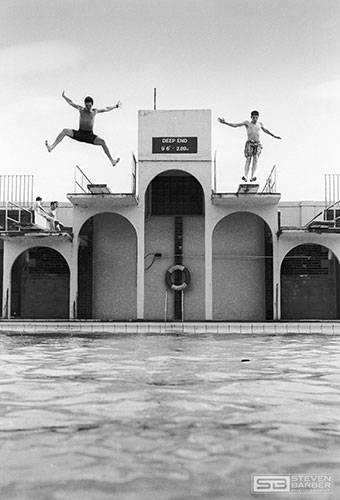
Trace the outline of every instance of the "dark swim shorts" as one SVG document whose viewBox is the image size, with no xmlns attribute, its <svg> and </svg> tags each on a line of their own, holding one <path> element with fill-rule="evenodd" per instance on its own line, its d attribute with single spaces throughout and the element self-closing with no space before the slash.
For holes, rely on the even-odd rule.
<svg viewBox="0 0 340 500">
<path fill-rule="evenodd" d="M 94 144 L 94 142 L 97 137 L 98 136 L 92 133 L 94 132 L 91 131 L 79 129 L 80 130 L 72 130 L 73 134 L 72 138 L 80 142 L 91 143 L 89 144 Z"/>
<path fill-rule="evenodd" d="M 248 158 L 254 156 L 259 156 L 261 153 L 263 147 L 262 146 L 260 142 L 253 140 L 248 140 L 245 145 L 244 152 L 246 158 Z"/>
</svg>

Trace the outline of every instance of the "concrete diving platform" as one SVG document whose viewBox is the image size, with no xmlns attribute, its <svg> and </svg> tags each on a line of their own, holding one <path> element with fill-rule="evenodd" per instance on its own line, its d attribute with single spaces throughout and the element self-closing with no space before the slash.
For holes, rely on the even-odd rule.
<svg viewBox="0 0 340 500">
<path fill-rule="evenodd" d="M 112 193 L 110 189 L 105 185 L 91 185 L 91 192 L 81 193 L 68 193 L 67 197 L 74 206 L 78 206 L 86 208 L 89 207 L 95 207 L 108 208 L 114 206 L 133 206 L 139 204 L 136 195 L 132 193 Z"/>
<path fill-rule="evenodd" d="M 240 191 L 236 193 L 222 193 L 212 192 L 212 203 L 215 205 L 222 205 L 227 207 L 231 207 L 248 208 L 258 207 L 266 205 L 277 205 L 281 197 L 281 193 L 274 193 L 260 192 L 262 193 L 247 191 Z"/>
</svg>

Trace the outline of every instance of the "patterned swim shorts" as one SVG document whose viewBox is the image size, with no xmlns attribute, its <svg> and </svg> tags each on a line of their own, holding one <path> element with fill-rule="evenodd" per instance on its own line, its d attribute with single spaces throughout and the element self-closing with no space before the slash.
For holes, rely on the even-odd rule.
<svg viewBox="0 0 340 500">
<path fill-rule="evenodd" d="M 90 130 L 84 130 L 81 129 L 77 130 L 73 130 L 73 134 L 72 138 L 80 142 L 84 142 L 92 144 L 94 144 L 94 142 L 97 136 Z"/>
<path fill-rule="evenodd" d="M 248 140 L 245 145 L 244 152 L 245 157 L 247 158 L 260 155 L 263 147 L 259 141 L 252 140 Z"/>
</svg>

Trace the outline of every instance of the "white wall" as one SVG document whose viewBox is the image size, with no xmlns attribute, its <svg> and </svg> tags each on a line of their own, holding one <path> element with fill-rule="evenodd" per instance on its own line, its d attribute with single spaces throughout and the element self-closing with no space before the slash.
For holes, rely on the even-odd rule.
<svg viewBox="0 0 340 500">
<path fill-rule="evenodd" d="M 216 227 L 213 234 L 213 319 L 220 320 L 264 320 L 266 316 L 265 305 L 265 270 L 264 249 L 264 221 L 251 213 L 236 213 L 221 220 Z"/>
<path fill-rule="evenodd" d="M 135 230 L 127 220 L 117 214 L 104 213 L 94 217 L 93 245 L 93 318 L 105 320 L 123 320 L 136 319 L 137 309 L 136 276 L 136 264 L 137 246 Z"/>
</svg>

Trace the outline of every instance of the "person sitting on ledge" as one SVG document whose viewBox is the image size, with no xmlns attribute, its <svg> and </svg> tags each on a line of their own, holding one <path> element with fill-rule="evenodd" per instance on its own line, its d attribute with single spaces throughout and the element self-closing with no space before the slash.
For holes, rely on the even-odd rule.
<svg viewBox="0 0 340 500">
<path fill-rule="evenodd" d="M 77 109 L 80 115 L 79 120 L 79 130 L 69 129 L 63 129 L 52 144 L 50 145 L 46 139 L 45 143 L 46 147 L 50 153 L 66 136 L 78 141 L 101 146 L 111 162 L 112 166 L 114 166 L 119 162 L 120 158 L 113 159 L 106 143 L 105 140 L 93 133 L 94 121 L 97 114 L 107 112 L 121 107 L 121 103 L 119 100 L 115 106 L 107 106 L 106 108 L 100 109 L 93 108 L 94 101 L 92 97 L 89 96 L 85 97 L 84 101 L 85 107 L 74 103 L 71 99 L 66 96 L 64 90 L 61 95 L 69 105 Z"/>
<path fill-rule="evenodd" d="M 253 158 L 250 182 L 256 181 L 255 173 L 257 168 L 259 157 L 263 148 L 260 139 L 260 132 L 261 130 L 267 134 L 277 139 L 281 139 L 281 137 L 275 135 L 265 128 L 261 122 L 258 122 L 259 112 L 255 110 L 251 112 L 251 121 L 246 120 L 246 121 L 239 123 L 232 123 L 226 122 L 224 118 L 218 118 L 219 122 L 234 128 L 244 126 L 246 127 L 247 135 L 247 140 L 245 144 L 244 152 L 246 159 L 244 174 L 242 178 L 243 182 L 248 182 L 248 178 L 251 161 Z"/>
</svg>

